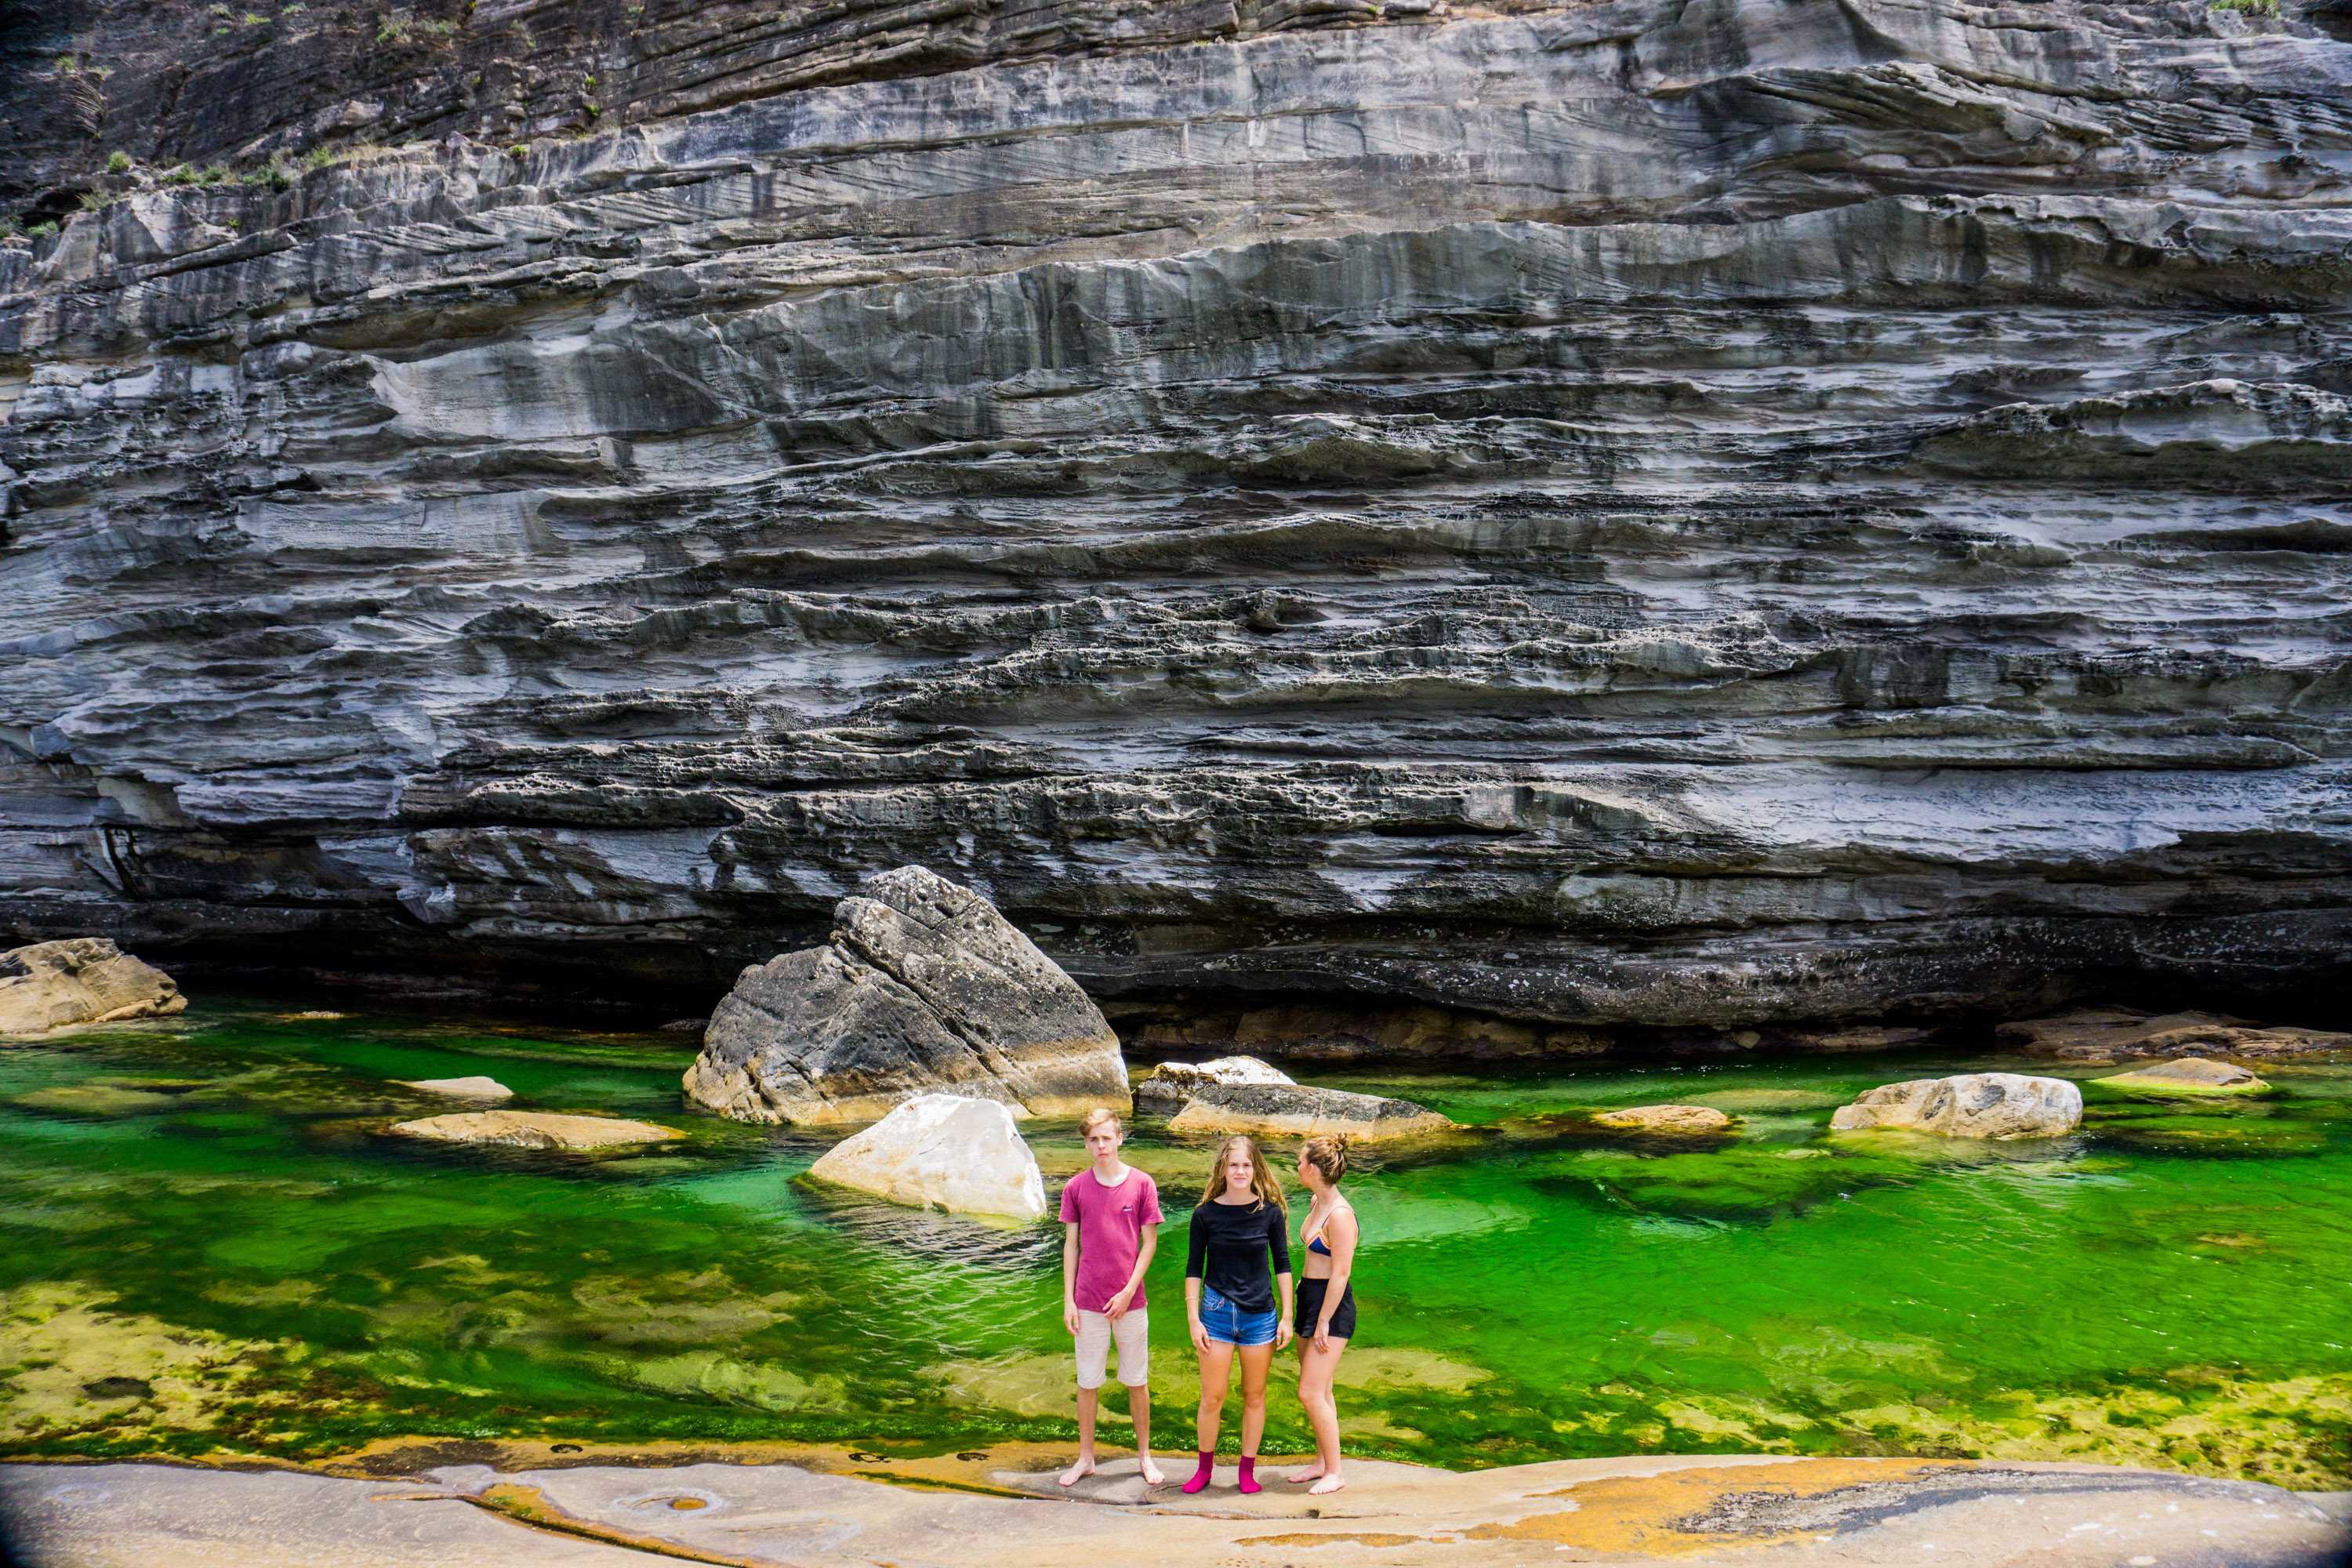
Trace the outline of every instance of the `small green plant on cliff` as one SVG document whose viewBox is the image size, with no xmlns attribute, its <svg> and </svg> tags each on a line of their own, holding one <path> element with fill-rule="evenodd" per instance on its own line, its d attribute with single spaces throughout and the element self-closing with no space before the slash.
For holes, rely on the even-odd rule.
<svg viewBox="0 0 2352 1568">
<path fill-rule="evenodd" d="M 128 173 L 131 167 L 131 160 L 127 152 L 118 149 L 108 155 L 105 166 L 108 173 L 119 174 Z"/>
<path fill-rule="evenodd" d="M 247 11 L 240 17 L 241 25 L 248 27 L 268 25 L 271 18 L 258 13 Z"/>
<path fill-rule="evenodd" d="M 69 54 L 57 58 L 55 68 L 58 74 L 69 77 L 78 74 L 79 67 L 77 58 Z"/>
<path fill-rule="evenodd" d="M 514 143 L 508 150 L 508 155 L 512 159 L 519 161 L 528 156 L 529 151 L 528 145 L 524 143 Z"/>
<path fill-rule="evenodd" d="M 415 23 L 415 31 L 435 38 L 446 38 L 452 37 L 458 28 L 456 23 L 444 20 L 426 20 Z"/>
<path fill-rule="evenodd" d="M 206 7 L 206 14 L 223 21 L 230 20 L 234 14 L 230 5 L 216 1 Z"/>
<path fill-rule="evenodd" d="M 81 192 L 78 199 L 81 209 L 89 212 L 102 211 L 118 198 L 112 194 L 96 190 Z"/>
<path fill-rule="evenodd" d="M 193 185 L 199 182 L 199 173 L 185 163 L 168 170 L 163 176 L 164 183 L 174 185 Z"/>
<path fill-rule="evenodd" d="M 375 36 L 375 41 L 380 45 L 408 42 L 411 25 L 410 19 L 404 16 L 391 16 L 383 18 Z"/>
<path fill-rule="evenodd" d="M 42 239 L 53 237 L 59 232 L 57 221 L 51 220 L 34 224 L 27 226 L 25 232 L 30 238 Z"/>
<path fill-rule="evenodd" d="M 308 7 L 299 0 L 295 3 L 281 6 L 279 13 L 281 17 L 292 16 L 303 14 Z"/>
<path fill-rule="evenodd" d="M 2210 0 L 2209 9 L 2215 11 L 2233 11 L 2266 16 L 2277 16 L 2280 9 L 2278 0 Z"/>
<path fill-rule="evenodd" d="M 216 163 L 205 169 L 198 179 L 198 184 L 207 186 L 223 184 L 231 182 L 232 173 L 226 163 Z"/>
</svg>

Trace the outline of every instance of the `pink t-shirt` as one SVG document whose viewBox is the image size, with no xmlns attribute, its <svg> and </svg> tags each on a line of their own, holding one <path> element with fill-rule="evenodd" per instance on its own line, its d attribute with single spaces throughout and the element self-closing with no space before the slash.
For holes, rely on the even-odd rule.
<svg viewBox="0 0 2352 1568">
<path fill-rule="evenodd" d="M 1061 1220 L 1079 1226 L 1079 1256 L 1073 1292 L 1076 1305 L 1082 1310 L 1100 1312 L 1127 1282 L 1139 1256 L 1142 1226 L 1163 1223 L 1153 1178 L 1132 1166 L 1118 1186 L 1106 1186 L 1088 1167 L 1067 1181 L 1061 1197 Z M 1146 1306 L 1146 1291 L 1139 1281 L 1129 1310 Z"/>
</svg>

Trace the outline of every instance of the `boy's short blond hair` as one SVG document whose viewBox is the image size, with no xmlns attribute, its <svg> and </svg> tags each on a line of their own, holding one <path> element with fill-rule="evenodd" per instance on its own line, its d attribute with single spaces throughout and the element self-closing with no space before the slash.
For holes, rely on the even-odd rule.
<svg viewBox="0 0 2352 1568">
<path fill-rule="evenodd" d="M 1122 1120 L 1115 1110 L 1108 1107 L 1096 1107 L 1087 1112 L 1081 1122 L 1081 1137 L 1090 1136 L 1097 1126 L 1107 1121 L 1123 1135 L 1124 1130 Z"/>
</svg>

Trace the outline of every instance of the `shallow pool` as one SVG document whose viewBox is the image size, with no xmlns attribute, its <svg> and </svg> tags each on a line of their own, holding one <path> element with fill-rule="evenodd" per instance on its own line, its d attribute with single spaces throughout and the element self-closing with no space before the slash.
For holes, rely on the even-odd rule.
<svg viewBox="0 0 2352 1568">
<path fill-rule="evenodd" d="M 17 1455 L 224 1451 L 303 1458 L 396 1436 L 831 1440 L 934 1447 L 1069 1435 L 1070 1370 L 1058 1320 L 1058 1227 L 1010 1228 L 877 1205 L 798 1179 L 828 1141 L 726 1122 L 679 1104 L 691 1037 L 570 1033 L 467 1019 L 304 1016 L 215 1004 L 179 1020 L 0 1049 L 0 1449 Z M 1456 1466 L 1644 1451 L 1765 1451 L 2101 1459 L 2336 1488 L 2352 1480 L 2352 1067 L 2268 1067 L 2274 1097 L 2208 1105 L 2132 1099 L 2091 1086 L 2080 1136 L 1996 1147 L 1825 1130 L 1832 1108 L 1873 1083 L 2007 1063 L 1989 1051 L 1656 1066 L 1574 1064 L 1539 1074 L 1339 1072 L 1311 1080 L 1418 1099 L 1475 1129 L 1444 1148 L 1363 1164 L 1348 1183 L 1367 1234 L 1357 1280 L 1364 1318 L 1343 1375 L 1342 1410 L 1360 1451 Z M 415 1144 L 380 1136 L 391 1120 L 455 1109 L 387 1081 L 483 1073 L 516 1089 L 513 1105 L 660 1120 L 690 1136 L 651 1152 L 585 1160 Z M 1197 1195 L 1211 1148 L 1143 1123 L 1128 1153 L 1160 1180 L 1171 1223 L 1150 1278 L 1162 1447 L 1187 1449 L 1193 1384 L 1181 1313 L 1182 1211 Z M 1671 1100 L 1716 1105 L 1741 1120 L 1720 1146 L 1667 1145 L 1592 1128 L 1590 1109 Z M 1084 1161 L 1074 1129 L 1030 1127 L 1051 1188 Z M 1296 1404 L 1277 1384 L 1268 1450 L 1309 1446 Z"/>
</svg>

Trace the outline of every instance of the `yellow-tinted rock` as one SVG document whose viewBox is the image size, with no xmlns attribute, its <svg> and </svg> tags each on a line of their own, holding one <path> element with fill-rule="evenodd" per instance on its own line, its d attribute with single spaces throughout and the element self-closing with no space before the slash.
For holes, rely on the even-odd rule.
<svg viewBox="0 0 2352 1568">
<path fill-rule="evenodd" d="M 1702 1106 L 1668 1104 L 1634 1107 L 1596 1113 L 1593 1119 L 1603 1125 L 1614 1128 L 1666 1132 L 1712 1132 L 1729 1129 L 1732 1119 L 1720 1110 Z"/>
<path fill-rule="evenodd" d="M 399 1123 L 388 1129 L 393 1135 L 438 1142 L 533 1149 L 580 1152 L 679 1139 L 683 1134 L 673 1129 L 629 1120 L 551 1113 L 496 1110 L 451 1114 Z"/>
</svg>

